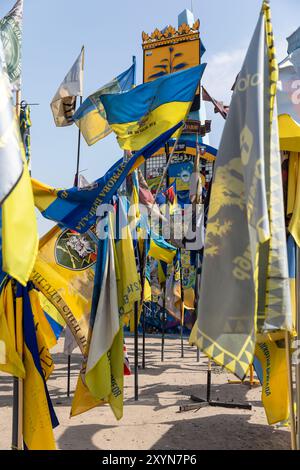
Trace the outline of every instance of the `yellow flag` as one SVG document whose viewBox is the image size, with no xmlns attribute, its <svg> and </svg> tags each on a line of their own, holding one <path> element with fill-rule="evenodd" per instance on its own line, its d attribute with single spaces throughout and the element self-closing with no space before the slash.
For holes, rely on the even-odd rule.
<svg viewBox="0 0 300 470">
<path fill-rule="evenodd" d="M 38 315 L 36 311 L 35 306 L 31 304 L 28 288 L 24 288 L 19 285 L 17 289 L 16 300 L 16 315 L 23 315 L 24 348 L 23 349 L 24 363 L 26 374 L 24 382 L 23 408 L 23 434 L 25 446 L 29 450 L 54 450 L 56 447 L 53 433 L 53 429 L 58 423 L 49 395 L 45 381 L 53 369 L 53 363 L 49 354 L 42 332 L 37 321 Z"/>
<path fill-rule="evenodd" d="M 96 255 L 97 245 L 88 233 L 83 235 L 70 230 L 63 230 L 58 227 L 55 227 L 41 239 L 39 251 L 31 277 L 31 279 L 37 289 L 41 291 L 48 300 L 59 312 L 71 330 L 82 352 L 84 352 L 87 342 L 88 328 L 94 280 L 94 267 L 96 259 Z"/>
<path fill-rule="evenodd" d="M 262 400 L 265 410 L 268 422 L 271 425 L 287 420 L 289 416 L 288 374 L 286 357 L 285 342 L 285 332 L 281 332 L 267 335 L 258 335 L 257 340 L 255 355 L 258 359 L 261 365 L 263 374 L 263 379 Z"/>
<path fill-rule="evenodd" d="M 293 153 L 291 155 L 292 158 L 290 166 L 291 164 L 292 166 L 294 161 L 294 175 L 296 173 L 297 177 L 297 181 L 295 181 L 295 177 L 293 177 L 293 174 L 289 175 L 289 210 L 293 209 L 292 211 L 293 215 L 289 225 L 289 231 L 292 235 L 299 248 L 300 246 L 300 173 L 298 169 L 299 162 L 298 161 L 299 156 Z M 295 195 L 293 200 L 292 195 Z M 296 164 L 295 162 L 296 158 Z"/>
<path fill-rule="evenodd" d="M 11 282 L 11 280 L 2 290 L 0 298 L 0 369 L 1 371 L 12 375 L 16 377 L 23 378 L 25 377 L 25 370 L 21 360 L 16 350 L 15 329 L 15 317 L 13 296 Z"/>
</svg>

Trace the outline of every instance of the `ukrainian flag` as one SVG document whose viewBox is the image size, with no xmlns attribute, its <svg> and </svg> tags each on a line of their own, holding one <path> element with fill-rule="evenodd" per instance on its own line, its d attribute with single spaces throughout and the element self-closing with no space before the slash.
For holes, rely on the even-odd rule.
<svg viewBox="0 0 300 470">
<path fill-rule="evenodd" d="M 180 122 L 173 127 L 160 135 L 138 152 L 126 162 L 123 158 L 116 162 L 108 172 L 88 187 L 81 189 L 74 187 L 70 189 L 64 190 L 55 189 L 36 180 L 32 179 L 32 184 L 35 203 L 36 207 L 40 210 L 43 216 L 79 233 L 85 233 L 96 221 L 96 212 L 99 205 L 109 203 L 112 198 L 120 187 L 127 175 L 131 173 L 156 152 L 164 143 L 168 141 L 177 130 L 184 124 Z"/>
<path fill-rule="evenodd" d="M 162 77 L 152 82 L 141 85 L 126 93 L 102 95 L 101 100 L 105 109 L 108 122 L 117 136 L 120 147 L 127 150 L 139 150 L 151 141 L 177 124 L 178 122 L 186 119 L 188 115 L 198 86 L 206 66 L 206 63 L 202 65 L 190 68 L 186 70 Z"/>
<path fill-rule="evenodd" d="M 101 100 L 101 96 L 106 93 L 116 93 L 129 90 L 133 87 L 135 78 L 135 62 L 131 67 L 107 84 L 88 97 L 75 113 L 73 119 L 80 130 L 88 145 L 92 145 L 101 139 L 109 135 L 112 131 L 106 119 L 105 111 Z"/>
<path fill-rule="evenodd" d="M 34 307 L 31 303 L 29 292 L 30 288 L 17 284 L 16 303 L 16 314 L 23 315 L 24 349 L 24 363 L 26 374 L 24 382 L 24 422 L 23 433 L 25 449 L 32 450 L 54 450 L 56 447 L 53 432 L 53 428 L 59 424 L 52 405 L 46 383 L 47 374 L 44 361 L 42 367 L 43 354 L 42 349 L 46 351 L 45 347 L 41 348 L 42 334 L 35 322 Z"/>
</svg>

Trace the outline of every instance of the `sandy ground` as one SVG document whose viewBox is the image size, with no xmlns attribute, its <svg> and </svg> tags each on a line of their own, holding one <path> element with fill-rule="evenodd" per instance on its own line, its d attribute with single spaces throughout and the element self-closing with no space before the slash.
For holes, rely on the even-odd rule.
<svg viewBox="0 0 300 470">
<path fill-rule="evenodd" d="M 227 382 L 234 377 L 213 366 L 213 377 L 212 398 L 226 401 L 251 402 L 253 406 L 252 411 L 235 410 L 211 407 L 185 413 L 179 413 L 179 404 L 189 403 L 189 395 L 195 394 L 205 398 L 206 392 L 206 360 L 203 356 L 198 364 L 195 348 L 190 348 L 185 340 L 185 358 L 180 358 L 180 339 L 166 339 L 165 362 L 160 361 L 160 338 L 148 338 L 146 370 L 140 370 L 139 377 L 140 394 L 138 403 L 134 401 L 134 377 L 125 377 L 125 399 L 123 420 L 117 422 L 108 406 L 95 409 L 71 420 L 69 416 L 72 397 L 66 397 L 67 379 L 67 359 L 63 352 L 63 339 L 52 352 L 56 368 L 48 383 L 50 393 L 60 424 L 55 433 L 58 448 L 70 450 L 80 449 L 127 450 L 137 449 L 176 450 L 232 449 L 259 450 L 281 450 L 290 449 L 290 435 L 288 429 L 268 426 L 260 399 L 261 387 L 251 389 L 246 385 L 232 385 Z M 12 380 L 10 376 L 0 375 L 0 449 L 9 449 L 11 444 L 12 396 Z M 72 358 L 71 391 L 74 391 L 81 361 L 79 350 L 76 350 Z M 132 367 L 133 365 L 133 339 L 128 337 L 127 344 Z"/>
</svg>

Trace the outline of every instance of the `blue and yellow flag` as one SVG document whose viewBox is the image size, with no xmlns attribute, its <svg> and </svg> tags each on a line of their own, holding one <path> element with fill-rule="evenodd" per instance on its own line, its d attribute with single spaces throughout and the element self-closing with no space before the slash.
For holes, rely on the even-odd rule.
<svg viewBox="0 0 300 470">
<path fill-rule="evenodd" d="M 177 250 L 174 246 L 167 242 L 160 236 L 151 232 L 150 239 L 147 243 L 148 248 L 149 247 L 147 255 L 159 261 L 169 264 L 171 264 L 176 256 Z"/>
<path fill-rule="evenodd" d="M 59 424 L 53 408 L 47 387 L 46 380 L 51 372 L 53 367 L 53 363 L 48 353 L 43 334 L 38 325 L 35 308 L 31 303 L 29 291 L 30 287 L 24 287 L 18 284 L 16 298 L 16 315 L 23 315 L 24 355 L 24 365 L 26 373 L 24 381 L 24 404 L 23 435 L 25 448 L 29 450 L 54 450 L 56 447 L 53 432 L 53 428 Z"/>
<path fill-rule="evenodd" d="M 21 359 L 17 351 L 16 342 L 15 319 L 14 299 L 13 295 L 12 282 L 11 279 L 2 289 L 0 297 L 0 371 L 13 375 L 14 377 L 25 378 L 25 370 Z"/>
<path fill-rule="evenodd" d="M 40 210 L 43 216 L 77 232 L 84 233 L 96 222 L 96 212 L 99 205 L 109 203 L 112 198 L 120 187 L 127 175 L 140 166 L 143 162 L 149 158 L 182 126 L 182 121 L 175 126 L 155 139 L 138 152 L 127 162 L 121 159 L 101 178 L 88 187 L 82 188 L 73 187 L 67 190 L 59 190 L 43 184 L 35 180 L 32 180 L 33 189 L 36 207 Z"/>
<path fill-rule="evenodd" d="M 0 82 L 1 96 L 0 127 L 0 199 L 2 214 L 2 263 L 1 269 L 22 284 L 26 285 L 33 267 L 38 247 L 38 239 L 37 226 L 31 184 L 18 124 L 12 98 L 12 94 L 3 53 L 1 40 L 0 42 Z"/>
<path fill-rule="evenodd" d="M 101 101 L 101 96 L 108 93 L 115 93 L 124 92 L 131 89 L 133 87 L 135 79 L 135 62 L 134 64 L 127 70 L 102 87 L 93 94 L 89 96 L 75 113 L 73 119 L 80 130 L 88 145 L 92 145 L 103 138 L 110 134 L 112 131 L 107 121 L 104 107 Z"/>
<path fill-rule="evenodd" d="M 185 120 L 188 116 L 198 85 L 207 64 L 203 64 L 174 74 L 167 75 L 149 83 L 141 85 L 126 93 L 112 94 L 102 95 L 101 100 L 105 109 L 108 122 L 117 136 L 120 147 L 124 149 L 137 151 L 146 145 L 151 141 L 170 129 L 179 122 Z"/>
</svg>

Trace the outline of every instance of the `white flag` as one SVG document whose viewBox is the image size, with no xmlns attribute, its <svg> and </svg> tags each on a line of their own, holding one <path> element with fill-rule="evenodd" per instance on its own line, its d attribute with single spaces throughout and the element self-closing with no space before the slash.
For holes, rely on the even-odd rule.
<svg viewBox="0 0 300 470">
<path fill-rule="evenodd" d="M 0 33 L 5 55 L 5 59 L 9 77 L 13 91 L 20 90 L 21 84 L 21 57 L 22 35 L 23 7 L 23 0 L 18 0 L 14 6 L 10 11 L 0 22 Z"/>
<path fill-rule="evenodd" d="M 0 125 L 0 205 L 14 188 L 21 177 L 23 172 L 23 164 L 21 152 L 19 144 L 19 137 L 17 133 L 17 129 L 15 115 L 13 108 L 11 90 L 8 77 L 7 72 L 2 45 L 0 40 L 0 90 L 1 102 Z"/>
<path fill-rule="evenodd" d="M 82 48 L 81 52 L 74 64 L 60 86 L 51 103 L 51 108 L 56 126 L 61 127 L 72 125 L 74 121 L 72 120 L 76 107 L 76 96 L 83 96 L 83 78 L 84 56 L 84 48 Z"/>
</svg>

